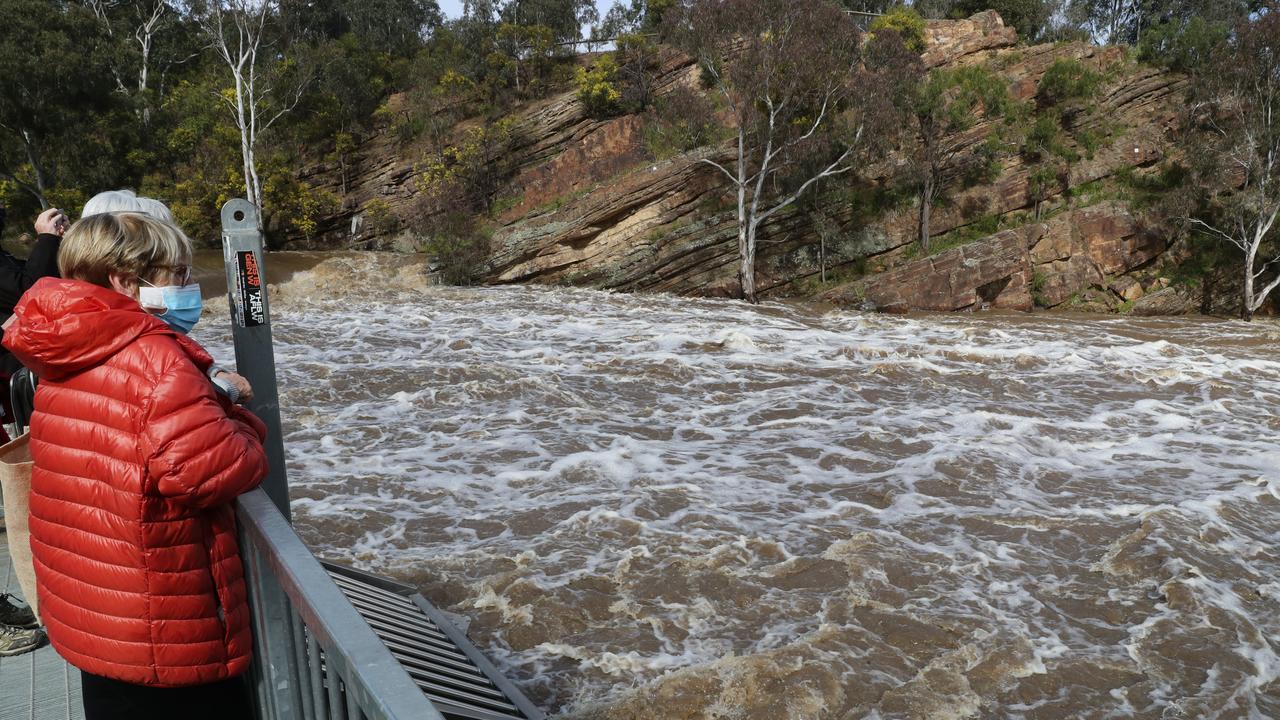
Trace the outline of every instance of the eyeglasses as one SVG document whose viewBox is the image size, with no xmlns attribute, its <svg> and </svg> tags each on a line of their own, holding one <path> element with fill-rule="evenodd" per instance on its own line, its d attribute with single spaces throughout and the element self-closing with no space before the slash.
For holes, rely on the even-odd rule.
<svg viewBox="0 0 1280 720">
<path fill-rule="evenodd" d="M 188 265 L 153 265 L 148 268 L 158 270 L 165 270 L 171 273 L 177 285 L 182 286 L 188 285 L 191 281 L 192 277 L 192 268 Z"/>
</svg>

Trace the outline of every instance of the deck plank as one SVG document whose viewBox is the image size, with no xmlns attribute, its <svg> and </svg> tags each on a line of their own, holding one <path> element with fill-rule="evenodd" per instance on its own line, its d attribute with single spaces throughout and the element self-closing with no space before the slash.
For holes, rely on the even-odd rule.
<svg viewBox="0 0 1280 720">
<path fill-rule="evenodd" d="M 33 652 L 11 657 L 0 657 L 0 720 L 84 720 L 83 708 L 80 700 L 80 672 L 71 667 L 47 645 Z M 23 597 L 10 561 L 6 535 L 0 530 L 0 591 Z"/>
</svg>

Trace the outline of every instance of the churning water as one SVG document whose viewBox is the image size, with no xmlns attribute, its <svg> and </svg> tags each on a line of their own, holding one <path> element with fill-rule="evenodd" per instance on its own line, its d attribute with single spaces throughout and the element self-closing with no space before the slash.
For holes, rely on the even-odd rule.
<svg viewBox="0 0 1280 720">
<path fill-rule="evenodd" d="M 471 635 L 542 707 L 575 718 L 1280 718 L 1280 328 L 1273 322 L 986 315 L 894 317 L 798 307 L 540 288 L 432 289 L 408 260 L 364 257 L 331 259 L 283 284 L 273 306 L 294 515 L 301 534 L 321 555 L 414 583 L 439 605 L 475 618 Z M 202 328 L 217 355 L 230 355 L 223 309 Z"/>
</svg>

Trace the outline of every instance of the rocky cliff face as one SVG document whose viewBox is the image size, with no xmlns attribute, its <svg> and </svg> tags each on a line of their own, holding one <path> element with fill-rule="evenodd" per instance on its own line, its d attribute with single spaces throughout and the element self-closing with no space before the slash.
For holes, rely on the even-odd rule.
<svg viewBox="0 0 1280 720">
<path fill-rule="evenodd" d="M 1112 310 L 1124 302 L 1137 302 L 1146 292 L 1165 288 L 1168 282 L 1154 274 L 1139 272 L 1168 249 L 1162 234 L 1144 226 L 1133 214 L 1115 202 L 1064 212 L 1048 222 L 1003 231 L 984 239 L 911 262 L 825 293 L 825 300 L 845 304 L 864 302 L 890 312 L 914 309 L 950 311 L 990 307 L 1030 310 L 1035 306 L 1056 307 L 1076 298 L 1076 306 Z M 1087 297 L 1082 294 L 1090 290 L 1109 291 Z"/>
<path fill-rule="evenodd" d="M 1071 148 L 1086 158 L 1072 164 L 1037 212 L 1029 192 L 1034 168 L 1015 154 L 1006 159 L 995 182 L 954 193 L 949 205 L 934 211 L 933 234 L 944 239 L 993 220 L 1007 229 L 925 259 L 913 259 L 916 213 L 911 199 L 869 213 L 854 201 L 822 199 L 816 207 L 778 213 L 764 229 L 759 286 L 764 296 L 823 293 L 829 300 L 890 308 L 964 309 L 984 305 L 1021 308 L 1070 304 L 1106 308 L 1134 301 L 1159 283 L 1149 269 L 1167 247 L 1163 235 L 1128 204 L 1119 179 L 1154 171 L 1167 154 L 1185 79 L 1134 63 L 1121 50 L 1076 43 L 1017 47 L 1015 33 L 991 11 L 966 20 L 930 22 L 926 63 L 932 66 L 984 63 L 1004 76 L 1017 99 L 1032 101 L 1043 73 L 1057 60 L 1071 57 L 1107 78 L 1091 112 L 1068 113 L 1069 130 L 1098 139 L 1092 148 Z M 571 91 L 524 108 L 519 114 L 510 155 L 516 169 L 496 221 L 486 275 L 489 282 L 574 284 L 622 290 L 723 296 L 737 292 L 736 226 L 727 187 L 702 157 L 723 155 L 728 147 L 705 148 L 661 161 L 652 160 L 643 141 L 644 119 L 632 115 L 601 121 L 587 117 Z M 322 224 L 321 244 L 367 247 L 411 245 L 412 235 L 387 231 L 412 219 L 415 156 L 399 151 L 385 132 L 361 148 L 346 207 Z M 673 52 L 664 57 L 656 92 L 697 83 L 697 69 Z M 888 156 L 863 174 L 869 193 L 893 186 L 896 160 Z M 311 181 L 336 186 L 334 168 L 320 168 Z M 972 143 L 982 142 L 996 127 L 987 123 L 968 132 Z M 369 209 L 376 206 L 394 220 L 371 222 Z M 830 280 L 868 273 L 841 285 Z"/>
</svg>

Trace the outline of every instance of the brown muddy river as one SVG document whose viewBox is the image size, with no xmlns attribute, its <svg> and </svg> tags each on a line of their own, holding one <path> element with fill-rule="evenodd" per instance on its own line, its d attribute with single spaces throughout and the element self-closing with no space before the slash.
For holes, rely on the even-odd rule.
<svg viewBox="0 0 1280 720">
<path fill-rule="evenodd" d="M 303 537 L 320 555 L 413 583 L 438 605 L 473 618 L 471 636 L 542 708 L 571 719 L 1278 718 L 1280 702 L 1280 324 L 1206 319 L 1087 318 L 990 314 L 892 317 L 846 311 L 557 289 L 429 287 L 411 258 L 335 257 L 291 276 L 273 302 L 294 518 Z M 194 334 L 230 359 L 223 302 Z M 273 255 L 267 261 L 305 268 L 314 262 Z"/>
</svg>

